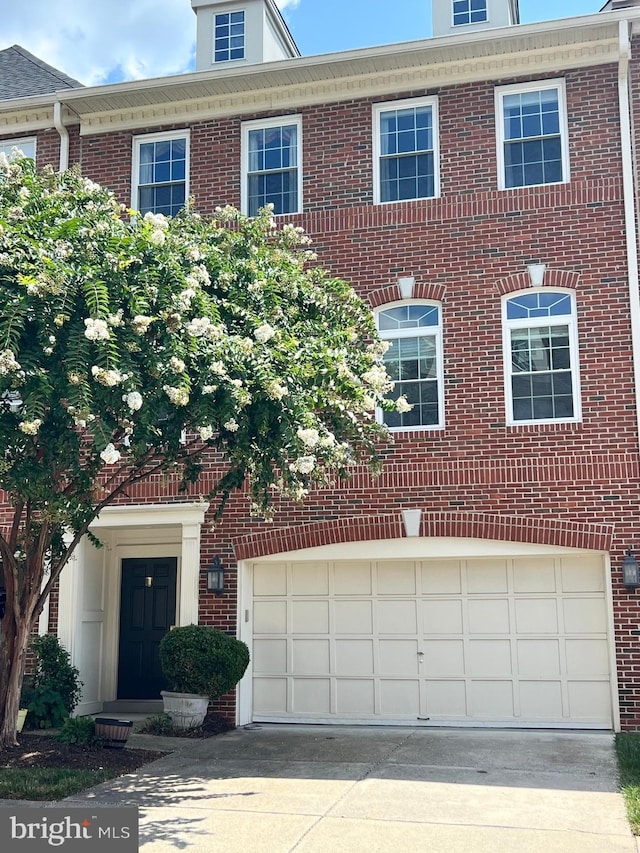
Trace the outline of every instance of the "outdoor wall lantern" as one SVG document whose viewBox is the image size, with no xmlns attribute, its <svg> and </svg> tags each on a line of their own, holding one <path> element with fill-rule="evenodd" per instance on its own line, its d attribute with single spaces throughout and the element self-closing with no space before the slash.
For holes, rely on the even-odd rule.
<svg viewBox="0 0 640 853">
<path fill-rule="evenodd" d="M 640 568 L 636 556 L 631 553 L 631 549 L 629 548 L 622 564 L 622 576 L 625 587 L 630 590 L 635 590 L 640 584 Z"/>
<path fill-rule="evenodd" d="M 224 569 L 220 557 L 216 555 L 207 571 L 207 587 L 208 591 L 215 593 L 216 596 L 221 596 L 224 592 Z"/>
</svg>

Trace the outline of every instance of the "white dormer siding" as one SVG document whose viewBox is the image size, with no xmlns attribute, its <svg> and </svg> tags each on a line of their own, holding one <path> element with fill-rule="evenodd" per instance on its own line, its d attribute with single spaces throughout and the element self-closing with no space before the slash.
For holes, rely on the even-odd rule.
<svg viewBox="0 0 640 853">
<path fill-rule="evenodd" d="M 196 54 L 196 71 L 202 71 L 217 68 L 231 68 L 248 64 L 262 63 L 295 57 L 301 55 L 280 13 L 273 0 L 190 0 L 197 19 Z"/>
<path fill-rule="evenodd" d="M 518 0 L 432 0 L 432 24 L 433 36 L 446 36 L 462 33 L 507 26 L 519 23 L 519 15 Z"/>
</svg>

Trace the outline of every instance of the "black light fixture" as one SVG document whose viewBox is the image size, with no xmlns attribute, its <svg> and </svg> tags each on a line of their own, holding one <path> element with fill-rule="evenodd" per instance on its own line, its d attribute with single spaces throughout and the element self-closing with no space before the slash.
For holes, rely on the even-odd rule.
<svg viewBox="0 0 640 853">
<path fill-rule="evenodd" d="M 214 593 L 217 597 L 223 595 L 224 591 L 224 568 L 220 558 L 217 554 L 213 559 L 211 564 L 207 570 L 207 590 Z"/>
<path fill-rule="evenodd" d="M 622 575 L 623 583 L 626 588 L 633 591 L 640 586 L 640 568 L 636 556 L 631 553 L 631 549 L 629 548 L 622 564 Z"/>
</svg>

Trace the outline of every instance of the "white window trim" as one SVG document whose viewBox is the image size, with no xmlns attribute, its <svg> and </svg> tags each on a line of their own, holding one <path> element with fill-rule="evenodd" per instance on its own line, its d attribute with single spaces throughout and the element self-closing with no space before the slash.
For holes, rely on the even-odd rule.
<svg viewBox="0 0 640 853">
<path fill-rule="evenodd" d="M 220 67 L 247 63 L 247 12 L 246 8 L 242 6 L 212 12 L 212 49 L 211 62 L 214 67 Z M 219 15 L 226 14 L 230 15 L 238 12 L 244 12 L 244 44 L 243 49 L 244 53 L 243 57 L 238 59 L 218 60 L 215 57 L 216 49 L 215 45 L 216 41 L 216 20 Z"/>
<path fill-rule="evenodd" d="M 456 30 L 462 27 L 471 26 L 476 26 L 479 24 L 483 24 L 490 23 L 490 4 L 487 0 L 486 5 L 486 18 L 482 21 L 473 22 L 471 21 L 460 24 L 456 24 L 454 18 L 454 4 L 453 0 L 451 0 L 451 27 Z M 469 0 L 470 4 L 471 0 Z"/>
<path fill-rule="evenodd" d="M 190 130 L 186 129 L 164 132 L 159 132 L 140 135 L 133 137 L 132 169 L 131 190 L 131 208 L 138 211 L 138 202 L 140 155 L 140 148 L 142 144 L 149 142 L 184 138 L 186 140 L 185 161 L 185 202 L 189 197 L 190 157 Z"/>
<path fill-rule="evenodd" d="M 409 300 L 399 300 L 384 304 L 375 309 L 374 316 L 377 328 L 379 323 L 378 317 L 383 312 L 395 307 L 414 304 L 419 305 L 428 305 L 438 308 L 440 321 L 437 327 L 418 327 L 401 330 L 377 330 L 381 340 L 393 340 L 403 337 L 425 337 L 430 336 L 435 338 L 438 388 L 438 404 L 439 422 L 435 424 L 387 427 L 390 432 L 430 432 L 445 429 L 444 390 L 443 326 L 442 303 L 435 300 L 423 299 L 411 299 Z M 384 413 L 382 409 L 376 408 L 376 422 L 384 424 Z M 398 395 L 394 395 L 396 400 Z"/>
<path fill-rule="evenodd" d="M 373 104 L 373 198 L 374 204 L 401 204 L 427 199 L 440 197 L 440 162 L 439 139 L 439 123 L 438 100 L 437 95 L 427 97 L 406 99 Z M 390 201 L 381 201 L 379 164 L 381 155 L 380 146 L 380 117 L 382 113 L 392 110 L 398 110 L 429 105 L 432 109 L 434 172 L 434 192 L 432 196 Z"/>
<path fill-rule="evenodd" d="M 297 169 L 298 173 L 297 190 L 297 211 L 288 213 L 275 214 L 273 215 L 286 216 L 296 215 L 303 212 L 303 156 L 302 117 L 299 113 L 263 119 L 253 120 L 242 123 L 241 162 L 241 211 L 247 216 L 249 209 L 248 177 L 249 171 L 249 134 L 251 130 L 290 125 L 295 125 L 297 129 Z"/>
<path fill-rule="evenodd" d="M 34 154 L 33 157 L 36 158 L 37 150 L 37 136 L 29 136 L 27 137 L 20 137 L 8 139 L 0 139 L 0 149 L 4 150 L 8 150 L 8 157 L 10 154 L 12 149 L 15 148 L 22 150 L 25 143 L 33 143 Z"/>
<path fill-rule="evenodd" d="M 499 190 L 508 190 L 515 191 L 535 186 L 556 186 L 570 182 L 569 146 L 568 125 L 566 102 L 566 84 L 564 78 L 554 78 L 496 87 L 494 94 L 495 101 L 498 186 Z M 563 180 L 559 182 L 536 184 L 514 187 L 506 187 L 505 178 L 504 145 L 504 128 L 503 95 L 534 91 L 557 88 L 560 129 L 562 160 Z"/>
<path fill-rule="evenodd" d="M 506 425 L 519 427 L 533 425 L 575 423 L 582 421 L 579 353 L 578 342 L 577 311 L 575 292 L 561 287 L 540 287 L 509 293 L 502 297 L 502 316 L 503 362 L 506 414 Z M 567 325 L 569 330 L 569 349 L 570 353 L 574 415 L 570 418 L 554 418 L 518 420 L 514 419 L 511 381 L 512 377 L 511 366 L 511 345 L 510 330 L 518 328 L 529 328 L 555 325 Z M 507 320 L 507 304 L 509 300 L 528 293 L 545 292 L 564 293 L 571 298 L 572 314 L 553 317 L 541 317 L 512 320 Z"/>
</svg>

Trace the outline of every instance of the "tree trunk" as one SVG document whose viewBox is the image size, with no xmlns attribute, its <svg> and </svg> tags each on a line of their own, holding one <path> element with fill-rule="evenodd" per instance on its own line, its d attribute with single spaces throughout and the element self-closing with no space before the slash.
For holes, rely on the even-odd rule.
<svg viewBox="0 0 640 853">
<path fill-rule="evenodd" d="M 28 612 L 17 622 L 12 609 L 8 606 L 4 617 L 0 623 L 1 629 L 0 644 L 0 749 L 17 744 L 17 720 L 26 659 L 33 626 L 33 609 L 38 596 L 32 595 L 23 610 Z"/>
</svg>

